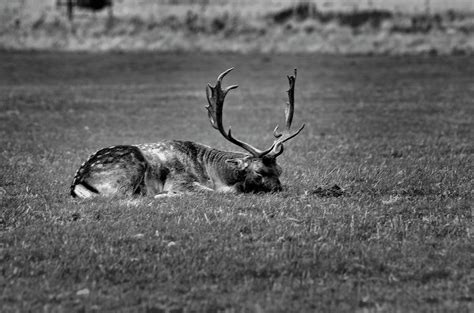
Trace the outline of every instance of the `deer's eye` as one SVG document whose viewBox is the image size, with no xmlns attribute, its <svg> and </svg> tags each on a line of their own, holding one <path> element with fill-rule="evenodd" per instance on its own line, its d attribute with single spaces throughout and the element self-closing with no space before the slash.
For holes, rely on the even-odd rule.
<svg viewBox="0 0 474 313">
<path fill-rule="evenodd" d="M 259 176 L 264 176 L 266 174 L 264 170 L 263 169 L 259 169 L 255 171 L 255 174 Z"/>
</svg>

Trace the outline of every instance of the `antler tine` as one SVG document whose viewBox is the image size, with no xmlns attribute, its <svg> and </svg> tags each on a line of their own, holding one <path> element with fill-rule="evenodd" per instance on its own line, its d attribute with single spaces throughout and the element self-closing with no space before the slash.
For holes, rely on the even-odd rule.
<svg viewBox="0 0 474 313">
<path fill-rule="evenodd" d="M 218 76 L 217 81 L 219 83 L 221 83 L 223 78 L 230 72 L 235 68 L 233 67 L 230 68 L 223 72 Z"/>
<path fill-rule="evenodd" d="M 289 75 L 287 76 L 290 86 L 287 92 L 289 101 L 286 102 L 285 113 L 285 129 L 282 133 L 278 133 L 279 126 L 277 125 L 274 130 L 273 133 L 276 140 L 275 140 L 270 153 L 273 157 L 279 156 L 284 150 L 283 143 L 293 138 L 299 134 L 305 126 L 304 123 L 295 133 L 291 134 L 290 131 L 292 123 L 294 112 L 294 103 L 295 85 L 297 73 L 297 69 L 294 69 L 294 75 Z"/>
<path fill-rule="evenodd" d="M 238 88 L 238 85 L 229 86 L 226 90 L 222 90 L 221 86 L 223 78 L 231 71 L 235 68 L 232 67 L 225 71 L 220 74 L 217 79 L 214 87 L 209 82 L 206 89 L 206 94 L 208 102 L 208 106 L 206 106 L 212 127 L 219 130 L 218 121 L 222 121 L 223 109 L 223 103 L 226 95 L 230 90 Z M 211 102 L 211 99 L 214 99 L 215 104 Z M 221 105 L 216 104 L 218 101 L 222 103 Z"/>
<path fill-rule="evenodd" d="M 231 128 L 226 132 L 223 125 L 222 121 L 223 115 L 223 109 L 225 97 L 229 91 L 238 87 L 237 85 L 232 85 L 223 90 L 221 86 L 223 78 L 234 68 L 230 68 L 219 75 L 216 81 L 215 87 L 209 84 L 206 89 L 206 93 L 208 104 L 206 107 L 210 121 L 212 127 L 218 130 L 227 140 L 251 153 L 253 156 L 258 157 L 262 156 L 265 152 L 265 154 L 269 152 L 265 151 L 262 151 L 254 147 L 249 144 L 234 138 L 231 133 Z"/>
<path fill-rule="evenodd" d="M 288 91 L 287 90 L 289 100 L 286 104 L 285 112 L 286 124 L 286 129 L 289 130 L 291 126 L 293 118 L 294 112 L 294 100 L 295 88 L 295 84 L 297 73 L 297 69 L 294 69 L 294 76 L 290 76 L 290 75 L 287 76 L 289 83 L 290 87 Z"/>
</svg>

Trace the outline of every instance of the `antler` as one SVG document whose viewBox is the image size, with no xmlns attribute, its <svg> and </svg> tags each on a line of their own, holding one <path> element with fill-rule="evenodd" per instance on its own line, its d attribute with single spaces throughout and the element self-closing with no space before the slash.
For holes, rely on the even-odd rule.
<svg viewBox="0 0 474 313">
<path fill-rule="evenodd" d="M 256 148 L 249 144 L 234 138 L 231 133 L 230 127 L 227 134 L 222 123 L 223 112 L 223 108 L 225 97 L 229 91 L 238 87 L 237 85 L 233 85 L 228 87 L 223 91 L 221 87 L 222 79 L 234 68 L 230 68 L 219 75 L 216 82 L 215 86 L 208 85 L 206 89 L 207 100 L 209 104 L 206 108 L 208 110 L 208 114 L 212 127 L 218 130 L 227 140 L 240 147 L 244 149 L 256 157 L 260 157 L 270 152 L 271 149 L 267 151 L 262 151 Z"/>
<path fill-rule="evenodd" d="M 278 133 L 278 124 L 275 128 L 273 132 L 274 136 L 276 139 L 273 144 L 269 152 L 269 156 L 278 157 L 284 150 L 283 143 L 289 140 L 298 135 L 305 126 L 304 123 L 297 131 L 292 134 L 290 132 L 291 127 L 294 113 L 294 101 L 295 85 L 297 73 L 297 69 L 294 69 L 294 75 L 287 76 L 289 83 L 290 87 L 288 91 L 287 90 L 289 100 L 286 104 L 285 112 L 286 128 L 282 133 Z"/>
<path fill-rule="evenodd" d="M 229 91 L 238 87 L 237 85 L 228 86 L 224 91 L 221 86 L 223 78 L 234 68 L 230 68 L 219 75 L 214 86 L 208 85 L 206 89 L 207 98 L 209 105 L 206 106 L 211 125 L 216 129 L 229 141 L 247 151 L 255 157 L 262 157 L 267 155 L 270 157 L 275 158 L 283 152 L 283 143 L 298 135 L 304 127 L 304 123 L 299 129 L 299 130 L 292 134 L 290 132 L 294 111 L 294 95 L 296 76 L 296 68 L 294 71 L 294 76 L 288 76 L 290 88 L 287 92 L 288 92 L 289 101 L 285 110 L 286 124 L 286 128 L 282 133 L 278 133 L 278 126 L 274 129 L 273 133 L 276 139 L 272 145 L 267 149 L 262 151 L 249 144 L 234 138 L 231 133 L 231 128 L 226 132 L 222 123 L 223 112 L 223 108 L 225 97 Z"/>
</svg>

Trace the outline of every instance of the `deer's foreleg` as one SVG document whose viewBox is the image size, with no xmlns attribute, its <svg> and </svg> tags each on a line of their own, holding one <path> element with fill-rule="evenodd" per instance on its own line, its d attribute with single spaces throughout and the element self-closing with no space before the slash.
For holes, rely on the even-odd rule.
<svg viewBox="0 0 474 313">
<path fill-rule="evenodd" d="M 169 197 L 180 196 L 188 194 L 192 194 L 202 192 L 213 192 L 213 189 L 202 184 L 196 181 L 188 180 L 190 181 L 182 181 L 176 182 L 178 181 L 168 182 L 165 184 L 166 190 L 155 195 L 154 198 L 160 198 Z"/>
</svg>

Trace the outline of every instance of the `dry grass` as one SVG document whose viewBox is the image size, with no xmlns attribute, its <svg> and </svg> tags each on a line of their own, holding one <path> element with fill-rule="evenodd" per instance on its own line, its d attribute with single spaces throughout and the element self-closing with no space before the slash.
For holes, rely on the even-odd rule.
<svg viewBox="0 0 474 313">
<path fill-rule="evenodd" d="M 0 308 L 1 312 L 34 311 L 77 312 L 102 311 L 184 312 L 188 311 L 271 312 L 355 311 L 470 312 L 474 309 L 472 199 L 473 173 L 473 59 L 465 57 L 336 57 L 292 55 L 178 54 L 102 54 L 4 53 L 0 54 L 0 172 L 0 274 Z M 271 127 L 281 119 L 286 77 L 296 65 L 299 69 L 295 123 L 306 122 L 307 127 L 278 160 L 285 170 L 282 179 L 287 188 L 283 193 L 263 195 L 201 195 L 161 200 L 152 199 L 75 201 L 68 196 L 68 186 L 77 167 L 91 152 L 108 145 L 157 141 L 165 138 L 188 139 L 223 148 L 230 148 L 208 124 L 204 108 L 204 85 L 231 64 L 238 68 L 227 81 L 241 86 L 228 100 L 226 122 L 240 138 L 264 147 L 271 139 Z M 337 184 L 346 190 L 342 197 L 324 197 L 317 187 Z"/>
<path fill-rule="evenodd" d="M 33 49 L 85 51 L 140 51 L 144 50 L 159 51 L 257 52 L 309 52 L 349 54 L 471 54 L 474 50 L 474 18 L 472 14 L 452 11 L 428 14 L 397 13 L 383 10 L 339 11 L 321 10 L 309 1 L 303 1 L 292 5 L 285 5 L 281 2 L 274 6 L 259 2 L 250 3 L 228 2 L 218 6 L 214 3 L 167 5 L 140 2 L 136 5 L 116 4 L 114 19 L 110 20 L 104 12 L 94 14 L 80 10 L 72 24 L 68 21 L 65 13 L 52 7 L 10 5 L 4 7 L 0 14 L 0 47 L 6 49 Z"/>
</svg>

